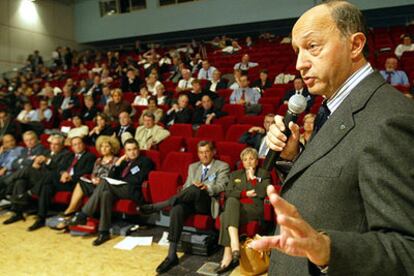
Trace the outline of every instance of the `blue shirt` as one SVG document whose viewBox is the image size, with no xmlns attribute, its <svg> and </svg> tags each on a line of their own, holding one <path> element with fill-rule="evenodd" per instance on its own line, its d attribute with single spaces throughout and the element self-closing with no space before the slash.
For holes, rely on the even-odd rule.
<svg viewBox="0 0 414 276">
<path fill-rule="evenodd" d="M 206 70 L 203 68 L 200 69 L 198 73 L 198 77 L 196 77 L 200 80 L 203 79 L 212 80 L 213 72 L 218 69 L 214 68 L 216 67 L 211 66 L 207 69 L 209 70 Z"/>
<path fill-rule="evenodd" d="M 0 155 L 0 167 L 5 168 L 7 169 L 6 174 L 8 174 L 12 173 L 12 164 L 14 160 L 15 160 L 20 156 L 23 149 L 24 148 L 19 146 L 4 152 L 1 154 Z"/>
<path fill-rule="evenodd" d="M 240 100 L 244 92 L 245 102 L 248 104 L 257 104 L 261 96 L 259 92 L 255 89 L 251 88 L 238 88 L 234 90 L 230 97 L 230 103 L 233 104 L 237 104 Z"/>
<path fill-rule="evenodd" d="M 388 72 L 384 70 L 381 70 L 380 73 L 384 78 L 386 81 L 388 78 L 388 73 L 392 74 L 391 75 L 391 82 L 390 84 L 394 86 L 401 85 L 407 86 L 409 83 L 408 78 L 405 72 L 400 70 L 396 70 L 394 71 Z"/>
</svg>

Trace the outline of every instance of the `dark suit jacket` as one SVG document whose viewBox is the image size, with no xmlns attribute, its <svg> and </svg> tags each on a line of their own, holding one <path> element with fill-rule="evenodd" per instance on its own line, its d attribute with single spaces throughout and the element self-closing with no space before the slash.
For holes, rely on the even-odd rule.
<svg viewBox="0 0 414 276">
<path fill-rule="evenodd" d="M 254 189 L 257 195 L 256 197 L 250 198 L 254 201 L 250 208 L 246 208 L 247 214 L 244 215 L 248 216 L 242 220 L 246 221 L 258 219 L 263 216 L 264 202 L 263 202 L 266 195 L 266 190 L 267 186 L 271 184 L 271 180 L 269 172 L 261 168 L 257 168 L 255 174 L 257 177 L 257 182 L 255 186 L 254 186 L 249 182 L 247 180 L 246 174 L 244 169 L 238 170 L 231 173 L 229 182 L 226 188 L 226 197 L 233 197 L 239 199 L 244 198 L 243 194 L 249 190 Z"/>
<path fill-rule="evenodd" d="M 12 163 L 12 167 L 13 171 L 27 167 L 32 165 L 33 161 L 32 157 L 34 156 L 47 154 L 47 149 L 44 148 L 42 144 L 38 143 L 35 147 L 32 148 L 30 156 L 28 148 L 23 148 L 21 154 L 18 159 L 17 159 Z"/>
<path fill-rule="evenodd" d="M 108 176 L 115 179 L 122 180 L 128 183 L 129 192 L 130 198 L 140 204 L 144 203 L 143 196 L 141 192 L 141 187 L 143 182 L 148 179 L 149 172 L 154 169 L 154 163 L 148 157 L 140 156 L 131 163 L 130 169 L 125 177 L 122 177 L 123 170 L 127 167 L 128 163 L 127 161 L 123 161 L 119 166 L 114 166 L 111 170 Z M 136 166 L 139 170 L 133 174 Z"/>
<path fill-rule="evenodd" d="M 207 115 L 214 113 L 216 114 L 215 118 L 218 118 L 223 116 L 227 114 L 215 108 L 214 107 L 208 110 L 204 110 L 204 108 L 200 107 L 195 110 L 193 120 L 193 124 L 204 124 L 207 118 Z"/>
<path fill-rule="evenodd" d="M 81 116 L 82 121 L 92 121 L 95 117 L 98 112 L 97 108 L 94 106 L 90 109 L 88 109 L 85 107 L 82 109 Z"/>
<path fill-rule="evenodd" d="M 137 92 L 139 91 L 139 87 L 141 83 L 141 80 L 137 77 L 135 77 L 134 81 L 131 83 L 129 83 L 129 81 L 127 77 L 125 77 L 122 81 L 121 87 L 123 92 Z"/>
<path fill-rule="evenodd" d="M 177 112 L 174 111 L 169 114 L 165 113 L 164 123 L 167 124 L 173 120 L 174 120 L 174 123 L 187 124 L 192 123 L 193 111 L 192 109 L 187 107 L 187 108 Z"/>
<path fill-rule="evenodd" d="M 303 89 L 302 94 L 307 100 L 307 109 L 308 111 L 313 104 L 314 100 L 314 96 L 311 95 L 306 87 L 304 88 Z M 287 91 L 281 101 L 281 104 L 285 103 L 283 102 L 285 101 L 289 101 L 290 97 L 294 95 L 297 92 L 294 90 L 289 90 L 291 91 Z"/>
<path fill-rule="evenodd" d="M 73 168 L 74 172 L 72 176 L 72 181 L 70 181 L 74 184 L 78 183 L 81 176 L 92 173 L 93 167 L 96 159 L 95 155 L 89 152 L 84 152 Z M 66 160 L 66 162 L 61 163 L 59 170 L 61 173 L 68 170 L 75 156 L 75 155 L 72 151 Z"/>
<path fill-rule="evenodd" d="M 128 132 L 129 132 L 133 137 L 135 133 L 135 129 L 132 125 L 128 125 L 126 129 L 125 129 L 123 133 Z M 116 135 L 116 136 L 120 142 L 122 141 L 121 138 L 121 136 L 119 136 L 120 128 L 121 130 L 121 125 L 119 125 L 113 130 Z"/>
<path fill-rule="evenodd" d="M 374 72 L 359 83 L 331 116 L 308 144 L 294 164 L 283 184 L 282 197 L 296 206 L 302 217 L 314 228 L 327 233 L 331 240 L 331 253 L 329 265 L 329 275 L 414 275 L 414 200 L 413 177 L 414 149 L 413 145 L 414 131 L 414 104 L 399 92 L 386 83 L 378 72 Z M 272 254 L 269 275 L 308 275 L 308 261 L 304 258 L 290 257 L 274 250 Z M 318 270 L 313 265 L 309 264 L 309 269 Z"/>
<path fill-rule="evenodd" d="M 221 80 L 217 83 L 216 87 L 216 91 L 220 89 L 227 89 L 227 83 L 225 81 Z M 212 83 L 211 81 L 208 81 L 205 88 L 205 91 L 210 91 L 210 87 Z"/>
<path fill-rule="evenodd" d="M 78 98 L 75 96 L 71 96 L 69 103 L 71 105 L 73 105 L 73 108 L 64 110 L 63 111 L 62 115 L 63 119 L 67 119 L 71 117 L 72 117 L 72 109 L 77 108 L 79 108 L 80 104 Z M 63 95 L 59 95 L 55 97 L 54 97 L 52 101 L 52 105 L 55 111 L 59 110 L 62 104 L 64 99 Z"/>
<path fill-rule="evenodd" d="M 272 82 L 268 79 L 266 81 L 264 85 L 262 83 L 260 79 L 258 79 L 252 83 L 251 87 L 257 87 L 261 89 L 262 90 L 264 90 L 271 87 L 272 86 Z"/>
<path fill-rule="evenodd" d="M 239 139 L 239 142 L 242 143 L 246 144 L 249 146 L 254 148 L 258 151 L 259 151 L 262 141 L 263 137 L 267 136 L 266 135 L 266 134 L 259 133 L 257 132 L 253 134 L 246 131 Z"/>
</svg>

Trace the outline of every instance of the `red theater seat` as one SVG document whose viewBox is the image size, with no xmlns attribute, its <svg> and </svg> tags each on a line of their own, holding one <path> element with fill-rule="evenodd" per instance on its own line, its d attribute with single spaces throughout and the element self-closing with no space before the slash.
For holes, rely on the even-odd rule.
<svg viewBox="0 0 414 276">
<path fill-rule="evenodd" d="M 153 150 L 142 150 L 140 151 L 142 155 L 147 157 L 151 159 L 154 162 L 155 166 L 155 170 L 161 168 L 161 155 L 159 151 Z"/>
<path fill-rule="evenodd" d="M 155 203 L 167 200 L 169 198 L 177 193 L 178 189 L 183 183 L 182 178 L 179 173 L 175 172 L 154 171 L 149 174 L 148 186 L 149 188 L 149 192 L 151 199 L 151 203 Z"/>
<path fill-rule="evenodd" d="M 235 104 L 225 104 L 223 107 L 223 111 L 228 113 L 228 114 L 236 117 L 237 118 L 241 117 L 245 115 L 245 110 L 243 105 Z"/>
<path fill-rule="evenodd" d="M 221 141 L 216 143 L 216 147 L 218 155 L 225 155 L 230 156 L 231 159 L 233 164 L 237 164 L 237 163 L 240 159 L 240 154 L 243 149 L 246 148 L 246 144 L 241 144 L 237 142 Z"/>
<path fill-rule="evenodd" d="M 201 125 L 197 131 L 195 137 L 200 138 L 206 140 L 219 141 L 224 139 L 224 135 L 223 128 L 221 125 L 216 124 L 213 124 L 209 125 Z"/>
<path fill-rule="evenodd" d="M 189 216 L 184 223 L 185 226 L 193 227 L 201 231 L 206 231 L 214 229 L 214 221 L 212 217 L 209 215 L 195 214 L 190 216 Z"/>
<path fill-rule="evenodd" d="M 163 158 L 170 152 L 177 151 L 181 151 L 183 147 L 184 141 L 183 137 L 175 136 L 170 136 L 168 137 L 158 144 L 158 150 L 160 151 L 161 157 L 162 158 Z"/>
<path fill-rule="evenodd" d="M 234 124 L 229 127 L 226 133 L 226 135 L 225 140 L 227 141 L 238 142 L 241 136 L 251 128 L 252 126 L 248 124 Z"/>
<path fill-rule="evenodd" d="M 171 152 L 166 155 L 162 163 L 161 170 L 161 171 L 168 172 L 175 172 L 180 174 L 183 179 L 187 179 L 188 169 L 189 165 L 194 162 L 194 158 L 192 154 L 187 152 Z"/>
<path fill-rule="evenodd" d="M 193 129 L 191 124 L 173 124 L 169 129 L 171 136 L 177 136 L 188 137 L 192 137 L 193 135 Z"/>
</svg>

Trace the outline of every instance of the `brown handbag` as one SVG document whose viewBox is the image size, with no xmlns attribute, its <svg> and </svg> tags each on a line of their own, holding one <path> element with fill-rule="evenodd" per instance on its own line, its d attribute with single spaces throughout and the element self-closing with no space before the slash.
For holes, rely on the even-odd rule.
<svg viewBox="0 0 414 276">
<path fill-rule="evenodd" d="M 260 275 L 267 272 L 269 266 L 270 258 L 270 251 L 257 251 L 248 247 L 251 242 L 260 238 L 258 234 L 253 239 L 249 238 L 241 245 L 240 256 L 240 271 L 242 275 L 250 275 L 248 276 L 256 275 Z"/>
</svg>

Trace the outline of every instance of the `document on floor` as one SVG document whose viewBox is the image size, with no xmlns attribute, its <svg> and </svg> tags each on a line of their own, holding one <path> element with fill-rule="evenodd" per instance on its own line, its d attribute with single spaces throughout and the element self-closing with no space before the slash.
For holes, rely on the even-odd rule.
<svg viewBox="0 0 414 276">
<path fill-rule="evenodd" d="M 135 248 L 137 246 L 151 246 L 152 244 L 153 237 L 152 236 L 150 237 L 126 237 L 120 242 L 115 245 L 114 248 L 118 249 L 127 250 L 131 250 Z"/>
<path fill-rule="evenodd" d="M 109 184 L 114 185 L 122 185 L 127 184 L 127 182 L 119 180 L 114 179 L 112 178 L 106 177 L 102 178 L 105 179 Z"/>
</svg>

